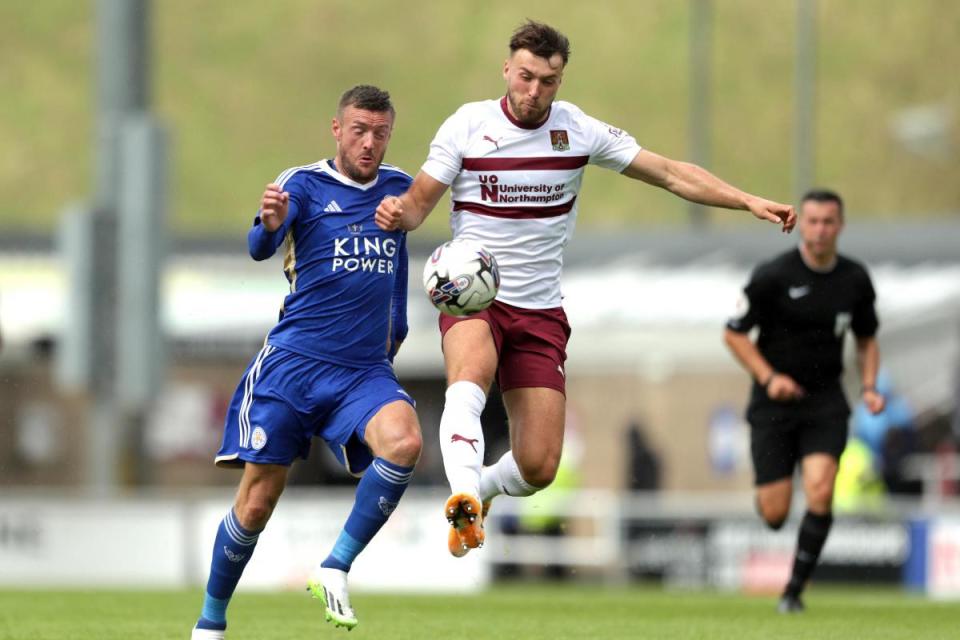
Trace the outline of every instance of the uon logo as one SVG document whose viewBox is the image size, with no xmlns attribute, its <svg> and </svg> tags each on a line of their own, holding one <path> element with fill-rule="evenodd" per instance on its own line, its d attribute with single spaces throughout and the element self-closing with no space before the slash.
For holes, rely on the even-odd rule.
<svg viewBox="0 0 960 640">
<path fill-rule="evenodd" d="M 267 444 L 267 436 L 263 428 L 259 426 L 256 426 L 253 431 L 251 437 L 251 447 L 255 450 L 260 450 Z"/>
</svg>

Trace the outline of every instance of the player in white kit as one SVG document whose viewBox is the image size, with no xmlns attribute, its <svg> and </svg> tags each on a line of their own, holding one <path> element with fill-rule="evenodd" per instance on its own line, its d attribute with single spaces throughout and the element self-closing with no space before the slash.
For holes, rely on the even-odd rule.
<svg viewBox="0 0 960 640">
<path fill-rule="evenodd" d="M 504 98 L 465 104 L 441 126 L 432 143 L 428 159 L 405 195 L 385 198 L 376 212 L 376 223 L 386 230 L 418 228 L 449 187 L 452 201 L 451 221 L 454 237 L 475 239 L 494 254 L 500 266 L 501 286 L 496 300 L 488 310 L 465 318 L 439 317 L 448 386 L 440 427 L 441 450 L 452 493 L 444 508 L 451 527 L 448 538 L 450 552 L 457 557 L 484 543 L 483 519 L 495 495 L 528 496 L 549 485 L 555 477 L 562 450 L 565 410 L 565 350 L 570 331 L 561 303 L 560 276 L 565 246 L 573 231 L 584 167 L 591 163 L 666 189 L 687 200 L 711 206 L 747 210 L 760 219 L 780 224 L 789 233 L 797 222 L 793 207 L 750 195 L 726 183 L 696 165 L 672 160 L 642 149 L 629 134 L 589 116 L 570 103 L 555 100 L 569 55 L 569 40 L 549 25 L 529 21 L 514 31 L 503 73 L 507 86 Z M 511 447 L 495 464 L 483 468 L 484 442 L 480 419 L 494 375 L 498 380 L 509 419 Z"/>
</svg>

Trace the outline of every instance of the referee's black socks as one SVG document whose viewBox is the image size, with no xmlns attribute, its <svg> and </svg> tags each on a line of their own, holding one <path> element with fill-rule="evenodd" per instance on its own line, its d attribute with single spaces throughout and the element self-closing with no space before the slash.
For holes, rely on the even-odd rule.
<svg viewBox="0 0 960 640">
<path fill-rule="evenodd" d="M 802 592 L 816 565 L 832 524 L 833 518 L 830 512 L 822 515 L 812 513 L 808 510 L 803 517 L 798 536 L 798 542 L 791 577 L 784 593 L 797 596 Z"/>
</svg>

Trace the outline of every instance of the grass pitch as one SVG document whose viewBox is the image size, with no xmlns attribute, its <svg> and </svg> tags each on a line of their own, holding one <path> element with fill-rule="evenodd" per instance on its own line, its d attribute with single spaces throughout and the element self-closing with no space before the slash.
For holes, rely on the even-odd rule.
<svg viewBox="0 0 960 640">
<path fill-rule="evenodd" d="M 959 637 L 960 613 L 956 604 L 937 603 L 896 590 L 873 590 L 814 587 L 806 598 L 808 612 L 792 617 L 774 613 L 775 598 L 701 592 L 670 592 L 649 588 L 608 588 L 597 586 L 517 586 L 499 587 L 477 596 L 464 596 L 356 594 L 353 600 L 361 624 L 349 634 L 349 640 L 378 639 L 479 639 L 520 640 L 582 638 L 648 638 L 732 640 L 772 639 L 943 639 Z M 203 597 L 200 591 L 36 591 L 0 591 L 0 640 L 136 640 L 187 639 Z M 239 593 L 231 604 L 228 640 L 286 640 L 298 638 L 347 638 L 347 631 L 324 624 L 321 605 L 305 593 L 285 592 L 281 593 Z"/>
</svg>

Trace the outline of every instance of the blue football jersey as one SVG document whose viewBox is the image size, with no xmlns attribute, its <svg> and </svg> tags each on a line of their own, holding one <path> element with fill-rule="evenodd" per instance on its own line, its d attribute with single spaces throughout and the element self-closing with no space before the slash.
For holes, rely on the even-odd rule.
<svg viewBox="0 0 960 640">
<path fill-rule="evenodd" d="M 289 195 L 288 215 L 282 226 L 273 233 L 265 231 L 258 215 L 248 235 L 250 254 L 256 261 L 270 258 L 281 244 L 285 244 L 284 269 L 291 292 L 285 297 L 279 321 L 267 336 L 269 344 L 310 357 L 348 366 L 362 366 L 392 358 L 397 343 L 405 337 L 407 272 L 406 234 L 402 230 L 385 232 L 374 223 L 375 208 L 386 195 L 401 195 L 410 187 L 411 177 L 394 166 L 381 164 L 376 179 L 366 184 L 359 184 L 338 172 L 332 160 L 323 160 L 311 165 L 291 168 L 281 174 L 276 181 Z"/>
</svg>

